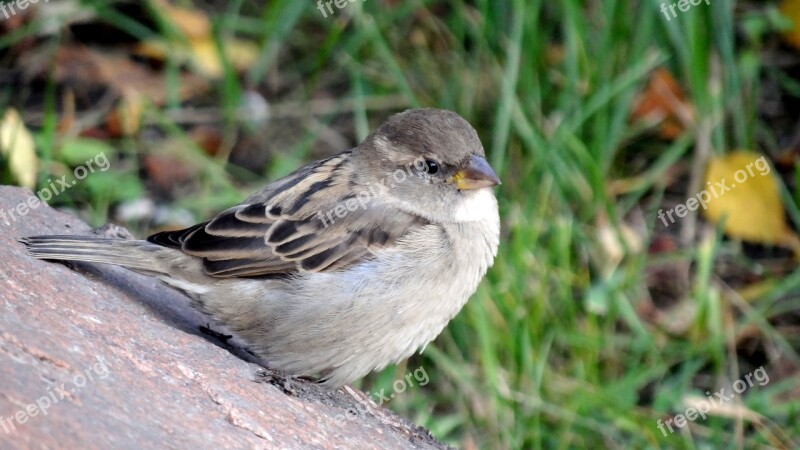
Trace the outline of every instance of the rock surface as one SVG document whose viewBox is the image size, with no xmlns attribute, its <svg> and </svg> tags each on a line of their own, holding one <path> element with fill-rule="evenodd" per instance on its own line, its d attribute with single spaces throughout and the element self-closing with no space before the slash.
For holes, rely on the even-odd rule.
<svg viewBox="0 0 800 450">
<path fill-rule="evenodd" d="M 41 205 L 34 209 L 17 206 L 31 197 L 29 190 L 0 186 L 0 448 L 270 448 L 283 449 L 341 448 L 345 449 L 442 448 L 424 431 L 370 402 L 359 391 L 323 391 L 314 383 L 287 378 L 258 366 L 241 346 L 203 334 L 199 329 L 209 321 L 188 306 L 188 298 L 152 279 L 119 268 L 44 262 L 28 257 L 16 238 L 42 234 L 89 234 L 92 230 L 78 219 Z"/>
</svg>

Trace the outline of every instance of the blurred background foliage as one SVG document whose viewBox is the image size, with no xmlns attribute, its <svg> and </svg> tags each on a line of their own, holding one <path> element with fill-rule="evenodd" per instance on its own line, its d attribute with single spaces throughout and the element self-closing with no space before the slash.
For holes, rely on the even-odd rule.
<svg viewBox="0 0 800 450">
<path fill-rule="evenodd" d="M 193 224 L 243 199 L 250 192 L 306 162 L 352 147 L 392 113 L 416 106 L 456 110 L 478 129 L 490 161 L 505 183 L 498 189 L 503 225 L 502 246 L 494 267 L 463 312 L 423 354 L 361 382 L 363 390 L 392 392 L 392 382 L 423 366 L 431 382 L 410 388 L 385 405 L 427 428 L 442 441 L 464 448 L 796 448 L 800 445 L 800 281 L 795 230 L 800 223 L 800 128 L 796 112 L 800 106 L 800 2 L 704 1 L 671 14 L 667 2 L 622 0 L 545 2 L 541 0 L 339 0 L 340 7 L 300 0 L 156 1 L 137 2 L 53 0 L 0 19 L 0 181 L 40 190 L 102 152 L 110 162 L 110 170 L 96 172 L 52 200 L 51 205 L 77 213 L 94 225 L 117 221 L 139 235 Z M 709 164 L 728 176 L 763 155 L 772 169 L 763 182 L 744 183 L 714 201 L 714 214 L 694 210 L 670 224 L 658 217 L 710 186 Z M 662 433 L 656 422 L 673 419 L 693 403 L 763 366 L 770 379 L 673 433 Z"/>
</svg>

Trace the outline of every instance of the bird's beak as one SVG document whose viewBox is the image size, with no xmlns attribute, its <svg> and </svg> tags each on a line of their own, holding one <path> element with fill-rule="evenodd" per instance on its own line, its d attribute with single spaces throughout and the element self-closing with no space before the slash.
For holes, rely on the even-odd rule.
<svg viewBox="0 0 800 450">
<path fill-rule="evenodd" d="M 501 184 L 499 177 L 483 157 L 472 155 L 467 166 L 454 174 L 449 181 L 455 184 L 459 190 L 472 190 L 496 186 Z"/>
</svg>

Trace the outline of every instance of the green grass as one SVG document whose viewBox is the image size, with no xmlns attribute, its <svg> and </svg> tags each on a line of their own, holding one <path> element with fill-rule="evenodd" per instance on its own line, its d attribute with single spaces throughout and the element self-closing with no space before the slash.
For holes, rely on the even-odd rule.
<svg viewBox="0 0 800 450">
<path fill-rule="evenodd" d="M 740 148 L 757 149 L 771 129 L 756 118 L 761 68 L 758 52 L 777 26 L 773 8 L 766 5 L 742 15 L 728 1 L 714 0 L 666 22 L 657 1 L 546 2 L 539 0 L 413 0 L 405 2 L 355 2 L 325 20 L 312 2 L 276 0 L 263 7 L 249 1 L 230 1 L 213 16 L 217 39 L 235 35 L 257 41 L 262 51 L 256 63 L 240 78 L 228 66 L 215 91 L 228 133 L 250 132 L 235 121 L 236 106 L 246 88 L 263 85 L 270 74 L 280 73 L 291 90 L 274 101 L 310 102 L 321 90 L 331 90 L 348 102 L 315 119 L 329 124 L 338 116 L 350 116 L 357 140 L 364 137 L 389 111 L 375 106 L 390 97 L 407 107 L 429 106 L 456 110 L 477 127 L 493 166 L 505 182 L 498 190 L 504 234 L 497 262 L 464 310 L 422 355 L 367 379 L 362 388 L 391 392 L 391 382 L 422 366 L 431 382 L 399 394 L 388 406 L 431 430 L 439 438 L 458 447 L 473 443 L 482 448 L 790 448 L 800 443 L 800 410 L 795 383 L 776 380 L 750 389 L 741 404 L 764 418 L 760 423 L 721 416 L 695 422 L 692 427 L 663 437 L 655 422 L 686 410 L 684 395 L 704 396 L 701 385 L 726 386 L 754 368 L 741 367 L 733 337 L 751 326 L 784 365 L 800 367 L 798 337 L 781 333 L 769 319 L 798 308 L 799 271 L 772 281 L 756 298 L 743 301 L 719 278 L 717 262 L 726 254 L 745 260 L 737 243 L 695 230 L 695 219 L 688 218 L 691 245 L 658 260 L 646 252 L 655 228 L 667 171 L 680 161 L 691 167 L 686 197 L 700 189 L 702 169 L 713 154 Z M 184 156 L 200 170 L 199 195 L 211 200 L 200 202 L 177 201 L 201 219 L 230 204 L 269 177 L 279 176 L 309 157 L 314 138 L 312 130 L 293 147 L 285 149 L 263 173 L 248 173 L 200 152 L 161 109 L 148 111 L 150 122 L 164 134 L 185 143 Z M 628 122 L 632 102 L 655 67 L 667 67 L 685 88 L 697 118 L 684 137 L 671 142 L 655 139 L 650 129 Z M 647 272 L 664 265 L 683 265 L 689 269 L 687 295 L 696 312 L 684 318 L 686 332 L 671 332 L 636 313 L 648 297 Z M 45 118 L 38 132 L 42 159 L 58 158 L 53 85 L 45 94 Z M 598 235 L 603 227 L 618 239 L 636 220 L 641 243 L 635 246 L 620 238 L 624 257 L 610 264 Z M 108 8 L 98 7 L 103 19 L 142 38 L 170 34 L 166 29 L 150 30 Z M 109 205 L 125 197 L 89 192 L 87 196 L 63 200 L 99 212 L 94 222 L 102 221 Z M 135 175 L 138 166 L 120 163 L 146 151 L 133 136 L 115 143 L 117 164 Z M 609 180 L 636 177 L 637 181 L 625 194 L 610 194 Z M 23 38 L 25 31 L 0 37 L 0 48 L 12 45 Z M 177 64 L 167 64 L 165 74 L 177 90 Z M 799 217 L 786 189 L 787 208 L 796 225 Z M 711 152 L 699 143 L 711 142 Z"/>
</svg>

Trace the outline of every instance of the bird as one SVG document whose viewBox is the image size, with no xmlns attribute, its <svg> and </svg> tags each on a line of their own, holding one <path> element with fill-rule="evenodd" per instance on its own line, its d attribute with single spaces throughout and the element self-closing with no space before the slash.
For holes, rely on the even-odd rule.
<svg viewBox="0 0 800 450">
<path fill-rule="evenodd" d="M 35 258 L 117 265 L 156 278 L 188 295 L 192 305 L 244 340 L 266 367 L 300 378 L 309 378 L 329 389 L 338 388 L 413 355 L 437 337 L 471 297 L 496 258 L 500 240 L 500 216 L 494 188 L 502 183 L 488 162 L 477 132 L 462 116 L 449 110 L 425 108 L 395 113 L 354 148 L 304 166 L 262 188 L 241 203 L 204 222 L 182 230 L 161 232 L 141 240 L 66 235 L 34 236 L 21 239 L 29 255 Z"/>
</svg>

